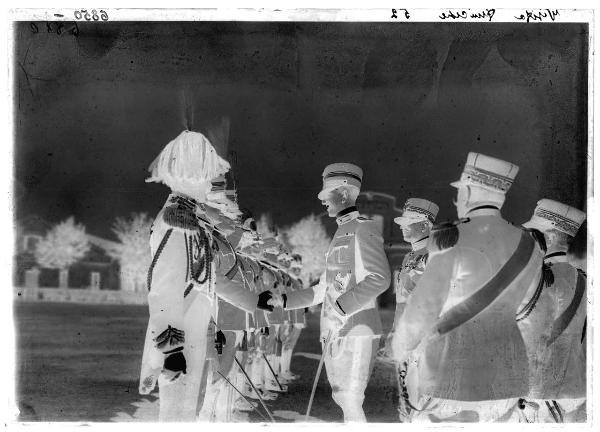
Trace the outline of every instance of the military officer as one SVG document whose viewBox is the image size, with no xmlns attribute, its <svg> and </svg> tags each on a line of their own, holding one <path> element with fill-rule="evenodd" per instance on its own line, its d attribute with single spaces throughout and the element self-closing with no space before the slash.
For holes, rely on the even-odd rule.
<svg viewBox="0 0 600 432">
<path fill-rule="evenodd" d="M 570 242 L 577 233 L 586 216 L 584 212 L 562 203 L 548 199 L 539 200 L 531 220 L 522 226 L 543 232 L 547 250 L 544 260 L 547 276 L 534 292 L 528 293 L 523 302 L 522 311 L 517 317 L 528 351 L 530 366 L 530 389 L 525 401 L 521 401 L 522 405 L 538 406 L 537 417 L 529 415 L 530 410 L 524 410 L 525 421 L 560 422 L 585 421 L 586 383 L 586 370 L 584 337 L 586 314 L 586 278 L 585 273 L 569 264 L 566 256 Z"/>
<path fill-rule="evenodd" d="M 292 381 L 300 377 L 296 374 L 291 371 L 291 363 L 293 351 L 300 336 L 302 329 L 306 327 L 305 309 L 291 310 L 290 334 L 283 343 L 282 350 L 281 374 L 283 379 L 287 381 Z M 290 266 L 290 274 L 291 282 L 290 291 L 295 291 L 303 289 L 303 283 L 300 277 L 302 269 L 302 257 L 298 254 L 293 254 Z"/>
<path fill-rule="evenodd" d="M 409 198 L 404 205 L 402 216 L 394 218 L 394 222 L 400 226 L 405 241 L 410 243 L 412 250 L 404 257 L 400 271 L 397 273 L 396 290 L 396 307 L 395 322 L 397 322 L 403 311 L 409 297 L 424 271 L 427 262 L 428 254 L 427 247 L 430 231 L 440 208 L 434 202 L 419 198 Z"/>
<path fill-rule="evenodd" d="M 514 317 L 527 288 L 538 283 L 544 253 L 529 233 L 512 225 L 501 217 L 500 209 L 519 169 L 515 164 L 473 152 L 468 155 L 466 165 L 459 181 L 451 184 L 458 189 L 456 205 L 460 221 L 433 229 L 429 245 L 430 253 L 426 269 L 416 286 L 397 325 L 392 344 L 394 358 L 401 364 L 409 363 L 405 396 L 412 407 L 418 409 L 412 420 L 475 422 L 515 419 L 514 404 L 528 387 L 526 348 Z"/>
<path fill-rule="evenodd" d="M 367 421 L 362 407 L 366 387 L 369 379 L 382 330 L 376 298 L 389 287 L 391 278 L 388 260 L 384 252 L 382 236 L 374 222 L 360 216 L 355 204 L 361 186 L 363 175 L 361 168 L 349 163 L 336 163 L 326 167 L 323 173 L 323 187 L 318 197 L 326 208 L 328 215 L 336 220 L 338 227 L 326 255 L 326 271 L 319 284 L 313 287 L 288 293 L 282 299 L 287 310 L 303 308 L 323 303 L 321 319 L 321 337 L 326 341 L 323 354 L 328 378 L 332 388 L 334 401 L 342 408 L 345 422 L 362 422 Z M 278 300 L 275 295 L 272 301 Z"/>
<path fill-rule="evenodd" d="M 396 306 L 394 323 L 386 344 L 384 355 L 388 357 L 391 353 L 391 340 L 409 297 L 423 273 L 428 259 L 428 251 L 427 247 L 430 231 L 439 210 L 438 206 L 433 202 L 420 198 L 409 198 L 404 205 L 402 215 L 393 221 L 400 226 L 405 241 L 411 244 L 412 250 L 404 257 L 401 268 L 395 274 Z M 402 422 L 407 422 L 410 418 L 410 408 L 406 406 L 400 389 L 399 415 Z"/>
<path fill-rule="evenodd" d="M 208 344 L 207 337 L 209 323 L 214 314 L 215 295 L 222 295 L 246 309 L 255 309 L 257 304 L 264 308 L 271 294 L 240 299 L 226 290 L 218 294 L 212 279 L 213 268 L 212 245 L 212 233 L 214 228 L 208 220 L 205 203 L 211 187 L 211 180 L 229 171 L 230 165 L 217 154 L 214 148 L 205 136 L 196 132 L 184 131 L 166 146 L 149 167 L 151 177 L 146 181 L 163 183 L 170 187 L 171 192 L 164 206 L 155 219 L 150 238 L 152 261 L 148 274 L 148 290 L 149 319 L 143 355 L 139 390 L 141 394 L 149 394 L 159 383 L 159 421 L 196 421 L 202 400 L 202 384 Z"/>
</svg>

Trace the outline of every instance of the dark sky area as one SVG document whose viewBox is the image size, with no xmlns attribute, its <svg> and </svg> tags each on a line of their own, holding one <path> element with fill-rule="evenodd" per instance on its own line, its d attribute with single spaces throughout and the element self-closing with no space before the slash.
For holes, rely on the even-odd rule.
<svg viewBox="0 0 600 432">
<path fill-rule="evenodd" d="M 239 22 L 100 23 L 79 24 L 78 35 L 71 34 L 72 23 L 66 23 L 60 34 L 47 31 L 46 23 L 18 23 L 15 32 L 14 73 L 16 218 L 37 214 L 53 224 L 73 214 L 91 233 L 110 238 L 113 218 L 142 210 L 154 216 L 163 204 L 169 189 L 162 185 L 144 183 L 147 167 L 161 149 L 184 129 L 181 93 L 184 89 L 194 105 L 194 128 L 202 132 L 205 125 L 226 114 L 231 120 L 228 156 L 234 166 L 240 204 L 258 214 L 269 211 L 277 225 L 285 225 L 323 209 L 316 198 L 325 164 L 343 161 L 359 164 L 364 170 L 363 189 L 393 194 L 400 205 L 410 196 L 426 197 L 440 204 L 440 219 L 454 218 L 454 190 L 447 184 L 458 178 L 469 151 L 476 151 L 517 163 L 521 168 L 503 211 L 507 219 L 520 224 L 529 218 L 537 200 L 545 196 L 581 208 L 585 207 L 587 156 L 587 71 L 588 29 L 586 24 L 315 23 Z"/>
</svg>

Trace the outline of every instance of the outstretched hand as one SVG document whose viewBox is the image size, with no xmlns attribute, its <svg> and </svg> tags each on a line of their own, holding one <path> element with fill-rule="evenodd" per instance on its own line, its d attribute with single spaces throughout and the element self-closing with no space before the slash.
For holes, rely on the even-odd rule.
<svg viewBox="0 0 600 432">
<path fill-rule="evenodd" d="M 283 296 L 277 292 L 272 294 L 272 298 L 269 300 L 268 304 L 269 304 L 275 307 L 283 307 L 284 305 Z"/>
</svg>

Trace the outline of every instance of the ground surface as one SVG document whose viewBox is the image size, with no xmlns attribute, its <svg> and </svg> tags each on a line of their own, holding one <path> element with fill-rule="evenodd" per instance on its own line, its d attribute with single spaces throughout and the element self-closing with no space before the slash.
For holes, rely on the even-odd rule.
<svg viewBox="0 0 600 432">
<path fill-rule="evenodd" d="M 147 318 L 147 306 L 86 305 L 59 303 L 20 303 L 15 303 L 15 322 L 17 337 L 17 399 L 21 413 L 19 421 L 156 421 L 158 413 L 157 394 L 142 397 L 138 393 L 138 378 Z M 267 404 L 278 421 L 294 421 L 302 418 L 307 406 L 320 352 L 318 340 L 318 317 L 313 313 L 298 342 L 292 364 L 293 371 L 301 375 L 300 379 L 291 384 L 288 393 Z M 397 418 L 395 406 L 397 397 L 392 370 L 387 366 L 377 362 L 366 393 L 364 409 L 369 422 L 394 422 Z M 342 422 L 342 412 L 331 399 L 331 391 L 323 372 L 311 412 L 314 421 Z M 384 330 L 391 327 L 392 313 L 383 311 Z M 252 414 L 251 421 L 260 421 L 259 416 Z"/>
</svg>

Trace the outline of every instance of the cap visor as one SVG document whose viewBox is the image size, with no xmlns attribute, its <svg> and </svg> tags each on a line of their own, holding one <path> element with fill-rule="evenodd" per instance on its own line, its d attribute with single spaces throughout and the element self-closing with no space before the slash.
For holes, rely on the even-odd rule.
<svg viewBox="0 0 600 432">
<path fill-rule="evenodd" d="M 460 180 L 459 180 L 451 183 L 450 182 L 450 186 L 457 188 L 459 188 L 465 184 Z"/>
<path fill-rule="evenodd" d="M 542 232 L 553 228 L 555 227 L 551 224 L 553 223 L 547 222 L 548 223 L 532 220 L 530 220 L 521 225 L 523 228 L 530 229 L 535 229 Z"/>
<path fill-rule="evenodd" d="M 337 186 L 333 186 L 326 188 L 323 189 L 318 193 L 317 197 L 319 200 L 323 200 L 327 198 L 331 192 L 339 187 L 339 185 Z"/>
<path fill-rule="evenodd" d="M 400 216 L 402 217 L 398 217 L 394 218 L 394 222 L 399 225 L 401 226 L 405 226 L 424 221 L 428 220 L 425 218 L 414 218 L 406 217 Z"/>
</svg>

